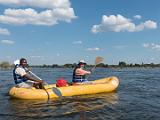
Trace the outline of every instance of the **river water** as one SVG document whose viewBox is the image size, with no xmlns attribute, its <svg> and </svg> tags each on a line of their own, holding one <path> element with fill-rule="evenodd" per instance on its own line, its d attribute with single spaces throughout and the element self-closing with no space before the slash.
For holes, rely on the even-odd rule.
<svg viewBox="0 0 160 120">
<path fill-rule="evenodd" d="M 38 119 L 42 120 L 159 120 L 160 118 L 160 68 L 124 68 L 122 69 L 118 68 L 114 69 L 104 68 L 97 68 L 94 72 L 89 78 L 91 80 L 112 76 L 116 76 L 120 79 L 120 83 L 119 87 L 117 91 L 112 93 L 105 93 L 99 94 L 78 96 L 68 97 L 63 97 L 59 99 L 47 100 L 24 100 L 10 99 L 8 92 L 9 90 L 14 84 L 12 77 L 12 69 L 0 69 L 0 120 L 34 120 Z M 63 78 L 70 82 L 72 77 L 72 69 L 56 68 L 33 68 L 32 71 L 48 83 L 54 83 L 59 78 Z"/>
</svg>

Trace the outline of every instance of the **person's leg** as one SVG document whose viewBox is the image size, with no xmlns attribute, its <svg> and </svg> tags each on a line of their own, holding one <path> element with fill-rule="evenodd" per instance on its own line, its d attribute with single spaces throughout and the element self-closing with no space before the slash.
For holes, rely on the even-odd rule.
<svg viewBox="0 0 160 120">
<path fill-rule="evenodd" d="M 39 83 L 39 88 L 41 89 L 45 89 L 43 84 L 41 83 Z"/>
<path fill-rule="evenodd" d="M 28 88 L 32 88 L 32 85 L 25 82 L 23 82 L 16 85 L 19 87 Z"/>
<path fill-rule="evenodd" d="M 39 84 L 35 82 L 33 83 L 33 87 L 37 88 L 35 89 L 40 89 L 39 86 Z"/>
<path fill-rule="evenodd" d="M 45 89 L 43 84 L 41 83 L 34 82 L 33 84 L 33 88 L 34 87 L 37 89 Z"/>
</svg>

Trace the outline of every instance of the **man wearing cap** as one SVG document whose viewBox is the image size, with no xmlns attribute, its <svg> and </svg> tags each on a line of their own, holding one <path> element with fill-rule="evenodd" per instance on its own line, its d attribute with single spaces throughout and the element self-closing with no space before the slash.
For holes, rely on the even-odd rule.
<svg viewBox="0 0 160 120">
<path fill-rule="evenodd" d="M 39 80 L 32 77 L 30 75 L 28 72 L 28 69 L 26 68 L 27 66 L 27 60 L 25 58 L 21 58 L 20 60 L 20 64 L 15 65 L 15 67 L 13 71 L 13 75 L 15 83 L 17 86 L 18 87 L 30 88 L 33 87 L 41 89 L 43 88 L 43 80 Z"/>
<path fill-rule="evenodd" d="M 73 77 L 72 82 L 75 83 L 79 83 L 86 82 L 87 81 L 86 76 L 87 75 L 92 73 L 89 71 L 84 70 L 84 68 L 86 64 L 84 60 L 80 60 L 77 66 L 76 67 L 73 72 Z"/>
</svg>

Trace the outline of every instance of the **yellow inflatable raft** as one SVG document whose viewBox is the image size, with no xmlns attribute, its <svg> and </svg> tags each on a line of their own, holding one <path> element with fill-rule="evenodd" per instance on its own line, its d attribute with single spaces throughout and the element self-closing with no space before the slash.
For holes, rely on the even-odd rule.
<svg viewBox="0 0 160 120">
<path fill-rule="evenodd" d="M 45 89 L 37 89 L 33 88 L 29 89 L 25 88 L 12 87 L 9 92 L 9 94 L 12 98 L 25 99 L 51 99 L 60 97 L 65 96 L 86 95 L 84 94 L 93 94 L 107 92 L 111 92 L 115 90 L 116 90 L 119 85 L 119 81 L 117 77 L 107 77 L 109 78 L 104 78 L 92 81 L 92 82 L 80 84 L 78 85 L 73 85 L 65 87 L 56 87 L 56 85 L 54 84 L 47 85 L 46 84 Z"/>
</svg>

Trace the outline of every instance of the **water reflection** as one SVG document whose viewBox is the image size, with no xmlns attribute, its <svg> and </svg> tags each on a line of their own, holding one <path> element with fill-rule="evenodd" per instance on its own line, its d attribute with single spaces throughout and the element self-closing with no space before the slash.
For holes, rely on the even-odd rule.
<svg viewBox="0 0 160 120">
<path fill-rule="evenodd" d="M 43 101 L 31 100 L 33 101 L 28 100 L 24 100 L 10 99 L 10 101 L 8 107 L 9 109 L 8 110 L 9 116 L 11 116 L 15 119 L 24 119 L 28 118 L 29 119 L 36 118 L 40 116 L 41 117 L 43 117 L 48 114 L 44 114 L 46 113 L 44 112 L 43 111 L 44 106 L 47 106 L 47 101 Z"/>
<path fill-rule="evenodd" d="M 8 115 L 12 116 L 15 119 L 25 119 L 29 120 L 33 118 L 45 119 L 56 118 L 65 118 L 82 120 L 86 120 L 87 118 L 87 112 L 90 112 L 94 110 L 101 109 L 110 105 L 112 105 L 118 103 L 118 97 L 116 93 L 104 93 L 102 94 L 87 95 L 81 96 L 65 97 L 60 99 L 56 99 L 47 101 L 47 100 L 42 101 L 32 100 L 22 100 L 10 99 L 9 106 L 9 111 Z"/>
</svg>

